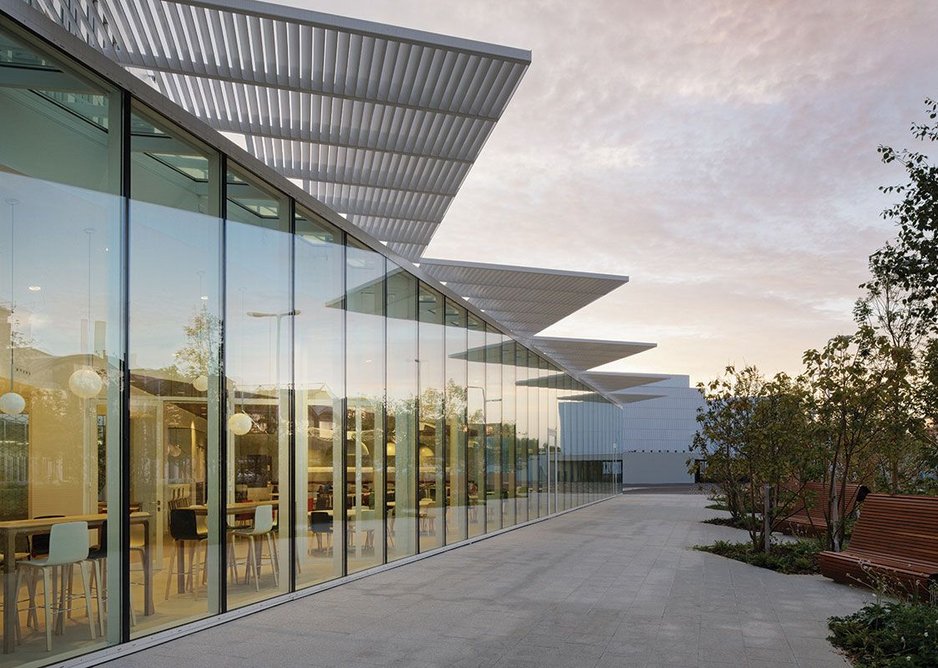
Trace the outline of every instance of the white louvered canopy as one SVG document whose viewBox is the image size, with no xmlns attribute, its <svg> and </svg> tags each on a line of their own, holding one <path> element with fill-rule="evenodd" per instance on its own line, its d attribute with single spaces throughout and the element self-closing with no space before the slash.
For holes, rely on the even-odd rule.
<svg viewBox="0 0 938 668">
<path fill-rule="evenodd" d="M 479 263 L 424 259 L 420 261 L 420 268 L 430 276 L 442 282 L 497 321 L 511 332 L 529 341 L 534 335 L 626 283 L 629 277 L 612 275 L 552 270 Z"/>
<path fill-rule="evenodd" d="M 248 0 L 97 0 L 91 4 L 74 0 L 26 0 L 34 6 L 165 94 L 168 98 L 218 130 L 242 135 L 248 151 L 408 259 L 419 259 L 530 63 L 528 51 Z"/>
<path fill-rule="evenodd" d="M 601 391 L 615 393 L 630 388 L 655 383 L 669 378 L 670 376 L 663 374 L 645 374 L 610 372 L 588 372 L 581 375 L 581 378 Z"/>
<path fill-rule="evenodd" d="M 657 347 L 654 343 L 599 340 L 576 338 L 548 337 L 536 336 L 530 341 L 533 345 L 558 363 L 567 368 L 579 371 L 584 371 Z"/>
</svg>

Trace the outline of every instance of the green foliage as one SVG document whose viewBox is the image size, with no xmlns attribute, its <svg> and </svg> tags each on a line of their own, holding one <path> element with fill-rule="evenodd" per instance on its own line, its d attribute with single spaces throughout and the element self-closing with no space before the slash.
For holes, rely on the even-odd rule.
<svg viewBox="0 0 938 668">
<path fill-rule="evenodd" d="M 938 605 L 927 603 L 903 603 L 889 602 L 869 604 L 852 615 L 830 618 L 828 624 L 831 634 L 827 639 L 845 654 L 857 668 L 881 668 L 907 666 L 922 668 L 938 666 Z"/>
<path fill-rule="evenodd" d="M 717 541 L 710 545 L 695 545 L 694 549 L 715 554 L 760 567 L 786 574 L 818 574 L 817 554 L 825 548 L 819 541 L 805 540 L 790 542 L 773 543 L 769 553 L 753 547 L 750 543 L 742 542 Z"/>
<path fill-rule="evenodd" d="M 728 517 L 716 517 L 707 519 L 701 521 L 704 523 L 741 529 L 748 531 L 752 522 L 752 518 L 748 516 L 743 516 L 738 518 Z"/>
</svg>

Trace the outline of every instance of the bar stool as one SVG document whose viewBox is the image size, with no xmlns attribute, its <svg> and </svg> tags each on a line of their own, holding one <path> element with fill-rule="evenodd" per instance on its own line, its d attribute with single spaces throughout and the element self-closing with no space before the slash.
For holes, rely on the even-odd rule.
<svg viewBox="0 0 938 668">
<path fill-rule="evenodd" d="M 268 554 L 271 564 L 275 585 L 279 587 L 279 567 L 276 557 L 276 549 L 274 543 L 275 538 L 273 530 L 273 507 L 269 504 L 257 506 L 254 515 L 254 523 L 252 527 L 233 531 L 232 536 L 247 538 L 249 543 L 245 566 L 245 582 L 247 578 L 249 569 L 253 573 L 256 591 L 259 591 L 259 581 L 260 563 L 263 559 L 263 543 L 256 544 L 254 539 L 263 537 L 268 547 Z"/>
<path fill-rule="evenodd" d="M 165 598 L 168 599 L 175 565 L 181 561 L 183 567 L 179 575 L 185 574 L 187 579 L 184 589 L 189 590 L 194 590 L 193 579 L 196 557 L 195 552 L 198 545 L 207 539 L 207 532 L 201 531 L 198 527 L 195 510 L 184 508 L 170 509 L 169 522 L 170 533 L 175 542 L 175 549 L 172 555 L 167 580 Z M 189 566 L 185 567 L 185 549 L 187 541 L 189 544 Z M 206 576 L 207 570 L 207 559 L 203 556 L 203 580 Z"/>
<path fill-rule="evenodd" d="M 82 579 L 85 608 L 92 640 L 96 638 L 93 608 L 91 604 L 88 526 L 86 521 L 56 524 L 52 526 L 49 536 L 49 551 L 46 559 L 31 559 L 20 563 L 17 572 L 17 591 L 19 587 L 19 576 L 25 570 L 37 570 L 42 574 L 47 652 L 52 650 L 52 617 L 55 613 L 57 626 L 63 620 L 62 616 L 70 607 L 70 595 L 66 595 L 66 581 L 70 576 L 75 563 L 79 565 Z M 52 575 L 58 568 L 61 591 L 57 599 L 52 586 Z M 35 598 L 30 596 L 30 608 L 35 609 Z"/>
</svg>

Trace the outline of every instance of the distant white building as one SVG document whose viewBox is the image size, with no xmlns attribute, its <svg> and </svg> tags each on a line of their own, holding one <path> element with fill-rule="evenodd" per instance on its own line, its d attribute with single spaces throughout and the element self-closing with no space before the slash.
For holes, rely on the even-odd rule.
<svg viewBox="0 0 938 668">
<path fill-rule="evenodd" d="M 623 484 L 657 484 L 693 482 L 693 476 L 689 474 L 686 465 L 698 425 L 696 419 L 698 409 L 706 404 L 700 391 L 690 385 L 688 375 L 662 375 L 660 380 L 620 392 L 617 396 L 634 397 L 633 401 L 622 406 L 623 435 L 624 441 L 618 446 L 622 450 Z"/>
</svg>

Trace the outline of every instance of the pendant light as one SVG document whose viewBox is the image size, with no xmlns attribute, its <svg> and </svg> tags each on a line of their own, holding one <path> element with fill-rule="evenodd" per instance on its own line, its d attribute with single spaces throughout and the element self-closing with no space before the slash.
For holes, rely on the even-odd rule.
<svg viewBox="0 0 938 668">
<path fill-rule="evenodd" d="M 241 410 L 232 414 L 228 419 L 227 424 L 229 431 L 237 436 L 242 436 L 248 433 L 251 429 L 253 425 L 253 419 L 243 410 L 243 398 L 242 403 Z M 240 367 L 243 373 L 243 352 L 244 342 L 242 341 L 239 347 L 239 351 Z M 244 290 L 242 287 L 241 292 L 241 313 L 244 313 Z M 233 392 L 236 399 L 237 392 L 236 387 Z"/>
<path fill-rule="evenodd" d="M 14 199 L 9 199 L 5 201 L 10 207 L 10 314 L 9 318 L 10 332 L 9 346 L 10 350 L 10 387 L 8 392 L 0 396 L 0 412 L 9 415 L 17 415 L 23 412 L 26 403 L 23 396 L 14 391 L 14 327 L 15 295 L 14 291 L 15 231 L 15 208 L 19 201 Z"/>
<path fill-rule="evenodd" d="M 68 386 L 71 392 L 82 399 L 89 399 L 98 395 L 103 386 L 103 382 L 100 376 L 93 368 L 92 352 L 89 348 L 88 355 L 88 366 L 80 368 L 72 373 L 68 381 Z M 90 349 L 93 345 L 92 302 L 92 236 L 94 232 L 94 228 L 85 228 L 84 231 L 88 237 L 88 282 L 87 305 L 88 340 Z"/>
</svg>

